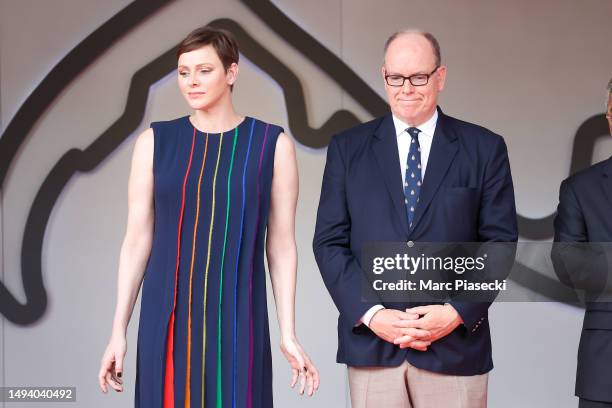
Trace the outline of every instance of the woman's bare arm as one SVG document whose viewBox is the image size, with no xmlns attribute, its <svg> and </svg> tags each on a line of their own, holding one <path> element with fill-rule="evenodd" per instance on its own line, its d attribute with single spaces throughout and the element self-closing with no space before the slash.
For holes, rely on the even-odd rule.
<svg viewBox="0 0 612 408">
<path fill-rule="evenodd" d="M 149 128 L 138 136 L 134 149 L 128 187 L 128 216 L 126 232 L 121 249 L 118 273 L 117 301 L 113 326 L 113 334 L 125 335 L 127 328 L 142 281 L 152 245 L 154 220 L 153 197 L 153 130 Z"/>
<path fill-rule="evenodd" d="M 126 334 L 127 328 L 143 279 L 147 262 L 150 254 L 153 236 L 154 213 L 153 202 L 154 185 L 153 172 L 153 129 L 148 129 L 139 135 L 134 148 L 128 186 L 128 216 L 126 232 L 121 248 L 118 271 L 117 296 L 115 312 L 110 340 L 102 358 L 98 379 L 102 391 L 106 393 L 108 389 L 107 384 L 117 391 L 123 391 L 123 383 L 121 379 L 123 368 L 123 362 L 127 349 Z"/>
<path fill-rule="evenodd" d="M 277 139 L 271 193 L 271 202 L 268 221 L 266 246 L 268 263 L 276 306 L 281 335 L 281 339 L 293 339 L 295 335 L 294 314 L 295 293 L 297 266 L 297 251 L 295 239 L 295 215 L 297 203 L 299 184 L 295 150 L 292 140 L 282 132 Z"/>
<path fill-rule="evenodd" d="M 297 269 L 297 249 L 295 239 L 295 218 L 299 186 L 298 173 L 295 149 L 293 141 L 282 132 L 277 139 L 275 155 L 270 207 L 266 245 L 268 263 L 276 306 L 281 335 L 281 350 L 287 359 L 292 368 L 291 388 L 295 385 L 300 377 L 300 395 L 308 385 L 308 394 L 312 395 L 319 386 L 319 376 L 317 370 L 297 339 L 295 332 L 295 300 Z"/>
</svg>

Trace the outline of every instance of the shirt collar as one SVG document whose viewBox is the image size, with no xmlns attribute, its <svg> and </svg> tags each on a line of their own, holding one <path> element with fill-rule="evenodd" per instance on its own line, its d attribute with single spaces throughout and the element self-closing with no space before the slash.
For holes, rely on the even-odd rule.
<svg viewBox="0 0 612 408">
<path fill-rule="evenodd" d="M 433 137 L 435 130 L 437 122 L 438 117 L 438 113 L 437 108 L 431 117 L 425 122 L 418 126 L 418 129 L 424 134 L 428 136 Z M 410 126 L 394 115 L 392 115 L 396 133 L 396 137 L 398 137 Z"/>
</svg>

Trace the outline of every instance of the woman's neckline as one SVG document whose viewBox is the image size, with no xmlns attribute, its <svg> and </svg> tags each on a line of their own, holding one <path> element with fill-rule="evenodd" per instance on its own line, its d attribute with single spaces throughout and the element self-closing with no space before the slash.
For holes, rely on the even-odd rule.
<svg viewBox="0 0 612 408">
<path fill-rule="evenodd" d="M 245 115 L 241 121 L 235 126 L 230 129 L 225 130 L 221 132 L 209 132 L 203 131 L 196 127 L 192 122 L 190 115 L 186 115 L 185 117 L 188 125 L 189 126 L 193 129 L 195 129 L 198 133 L 212 135 L 220 135 L 221 133 L 225 134 L 234 131 L 235 129 L 240 127 L 246 123 L 249 117 Z"/>
</svg>

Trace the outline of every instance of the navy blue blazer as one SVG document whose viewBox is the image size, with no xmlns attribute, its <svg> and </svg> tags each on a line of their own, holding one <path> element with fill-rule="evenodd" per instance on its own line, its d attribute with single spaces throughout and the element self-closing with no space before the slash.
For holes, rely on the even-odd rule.
<svg viewBox="0 0 612 408">
<path fill-rule="evenodd" d="M 328 149 L 313 243 L 314 254 L 326 286 L 339 311 L 337 361 L 352 366 L 398 366 L 406 359 L 414 366 L 436 372 L 458 375 L 473 375 L 488 372 L 492 367 L 490 332 L 487 319 L 489 303 L 451 303 L 465 322 L 447 336 L 433 343 L 425 352 L 400 348 L 379 338 L 364 324 L 354 327 L 368 309 L 378 303 L 397 309 L 415 306 L 410 303 L 367 302 L 362 299 L 360 259 L 362 244 L 369 242 L 412 241 L 431 242 L 515 242 L 518 237 L 514 192 L 506 146 L 502 137 L 482 127 L 447 116 L 438 108 L 439 115 L 412 229 L 408 225 L 395 129 L 391 113 L 332 136 Z"/>
<path fill-rule="evenodd" d="M 555 242 L 612 242 L 612 157 L 580 172 L 563 181 L 560 188 L 559 204 L 555 221 Z M 612 402 L 612 303 L 587 302 L 578 353 L 578 360 L 575 392 L 577 396 L 591 400 Z M 602 282 L 601 276 L 594 276 L 593 272 L 602 272 L 583 269 L 569 271 L 573 276 L 561 275 L 558 267 L 555 270 L 562 282 L 574 287 L 588 290 L 594 280 Z M 567 254 L 556 247 L 552 251 L 553 261 L 558 261 Z M 603 275 L 604 281 L 609 277 Z"/>
</svg>

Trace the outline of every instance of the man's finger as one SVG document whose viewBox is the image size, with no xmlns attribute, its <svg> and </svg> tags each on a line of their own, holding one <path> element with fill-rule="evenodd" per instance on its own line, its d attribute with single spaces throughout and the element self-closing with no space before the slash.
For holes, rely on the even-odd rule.
<svg viewBox="0 0 612 408">
<path fill-rule="evenodd" d="M 421 351 L 426 351 L 428 346 L 432 343 L 428 341 L 424 341 L 414 340 L 414 341 L 403 343 L 399 345 L 401 349 L 408 348 L 412 348 Z"/>
<path fill-rule="evenodd" d="M 414 314 L 423 315 L 429 313 L 432 309 L 432 305 L 428 305 L 430 306 L 419 306 L 407 309 L 406 308 L 406 313 L 410 313 Z"/>
<path fill-rule="evenodd" d="M 427 351 L 427 347 L 425 346 L 421 346 L 413 344 L 411 344 L 405 347 L 401 347 L 404 348 L 411 348 L 415 350 L 422 351 Z"/>
<path fill-rule="evenodd" d="M 405 335 L 413 336 L 411 337 L 422 339 L 427 338 L 431 336 L 431 332 L 427 330 L 424 330 L 416 328 L 402 328 L 398 331 L 402 334 Z"/>
<path fill-rule="evenodd" d="M 399 344 L 408 343 L 414 341 L 414 339 L 413 337 L 408 335 L 403 335 L 405 336 L 398 337 L 393 340 L 393 343 L 397 345 Z"/>
<path fill-rule="evenodd" d="M 431 342 L 429 341 L 415 340 L 409 345 L 419 347 L 425 347 L 425 348 L 431 345 Z"/>
<path fill-rule="evenodd" d="M 422 319 L 417 319 L 419 320 L 399 320 L 390 324 L 396 328 L 415 328 L 419 329 L 420 328 L 424 328 L 424 327 L 427 322 Z"/>
<path fill-rule="evenodd" d="M 415 313 L 398 310 L 397 310 L 395 315 L 401 319 L 412 320 L 418 319 L 420 317 L 419 314 Z"/>
</svg>

